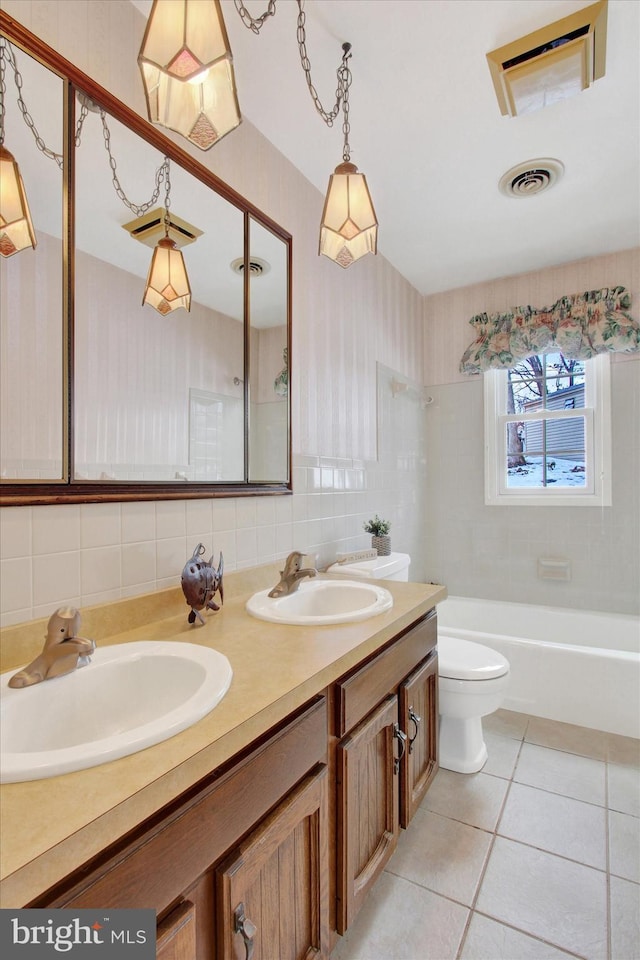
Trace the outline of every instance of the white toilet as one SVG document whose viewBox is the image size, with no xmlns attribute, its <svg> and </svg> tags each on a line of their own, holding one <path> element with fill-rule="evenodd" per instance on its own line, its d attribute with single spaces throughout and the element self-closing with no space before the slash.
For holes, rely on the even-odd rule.
<svg viewBox="0 0 640 960">
<path fill-rule="evenodd" d="M 439 745 L 439 766 L 445 769 L 466 774 L 480 771 L 487 759 L 487 749 L 484 741 L 481 718 L 497 710 L 502 701 L 509 682 L 510 664 L 504 656 L 486 646 L 457 637 L 438 633 L 439 674 L 439 704 L 440 722 Z"/>
<path fill-rule="evenodd" d="M 482 717 L 492 713 L 499 708 L 509 682 L 510 665 L 505 657 L 486 646 L 438 632 L 440 734 L 439 732 L 439 766 L 459 773 L 475 773 L 483 767 L 487 759 L 487 751 L 483 736 Z M 382 579 L 408 581 L 410 554 L 392 553 L 388 556 L 351 564 L 333 564 L 326 572 L 352 579 Z"/>
</svg>

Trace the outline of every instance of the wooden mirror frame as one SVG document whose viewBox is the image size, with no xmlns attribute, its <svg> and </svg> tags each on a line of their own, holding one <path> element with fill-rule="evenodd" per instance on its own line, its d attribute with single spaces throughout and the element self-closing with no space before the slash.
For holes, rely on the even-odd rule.
<svg viewBox="0 0 640 960">
<path fill-rule="evenodd" d="M 65 162 L 63 176 L 64 225 L 63 230 L 63 331 L 64 395 L 61 399 L 63 412 L 64 478 L 58 481 L 3 480 L 0 486 L 0 505 L 7 506 L 65 503 L 230 497 L 292 494 L 291 443 L 291 398 L 289 389 L 287 400 L 287 482 L 249 482 L 249 391 L 250 355 L 249 290 L 250 270 L 244 269 L 244 421 L 245 479 L 237 482 L 177 482 L 81 481 L 71 478 L 73 438 L 74 260 L 74 224 L 75 200 L 73 192 L 74 138 L 76 105 L 74 88 L 78 87 L 112 116 L 241 211 L 244 217 L 244 248 L 245 268 L 249 261 L 249 221 L 251 217 L 285 242 L 287 253 L 287 346 L 289 361 L 291 357 L 292 236 L 195 159 L 166 137 L 161 131 L 132 110 L 7 14 L 0 10 L 0 34 L 62 79 L 64 86 L 64 124 Z"/>
</svg>

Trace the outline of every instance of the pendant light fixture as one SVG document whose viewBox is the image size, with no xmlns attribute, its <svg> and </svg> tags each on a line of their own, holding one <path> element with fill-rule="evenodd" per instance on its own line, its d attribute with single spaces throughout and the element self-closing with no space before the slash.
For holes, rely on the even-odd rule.
<svg viewBox="0 0 640 960">
<path fill-rule="evenodd" d="M 343 46 L 343 61 L 338 73 L 339 84 L 338 91 L 343 113 L 343 131 L 344 137 L 343 162 L 337 166 L 329 181 L 320 228 L 319 254 L 326 256 L 345 269 L 367 253 L 376 254 L 378 223 L 365 177 L 351 161 L 349 139 L 350 126 L 349 119 L 349 89 L 351 82 L 351 73 L 348 66 L 351 45 L 346 42 Z"/>
<path fill-rule="evenodd" d="M 201 149 L 206 150 L 241 123 L 230 47 L 219 0 L 154 0 L 138 58 L 144 85 L 149 119 L 180 134 Z"/>
<path fill-rule="evenodd" d="M 16 70 L 10 47 L 2 37 L 0 48 L 0 92 L 2 96 L 2 103 L 0 107 L 0 255 L 7 258 L 29 247 L 35 248 L 37 243 L 23 181 L 18 164 L 12 154 L 4 146 L 5 131 L 4 127 L 6 94 L 5 75 L 6 60 Z"/>
<path fill-rule="evenodd" d="M 179 133 L 203 149 L 207 149 L 240 123 L 231 53 L 219 0 L 154 0 L 138 60 L 142 72 L 150 119 Z M 350 160 L 349 90 L 352 78 L 349 66 L 351 44 L 344 42 L 342 60 L 337 72 L 336 102 L 330 112 L 324 109 L 311 79 L 311 66 L 306 47 L 304 0 L 298 0 L 297 37 L 301 63 L 314 105 L 327 126 L 331 127 L 341 110 L 343 115 L 343 159 L 330 178 L 320 228 L 319 253 L 346 268 L 368 253 L 377 254 L 378 223 L 365 177 Z M 268 0 L 266 11 L 254 18 L 242 0 L 233 0 L 243 25 L 258 35 L 267 20 L 276 14 L 276 0 Z"/>
<path fill-rule="evenodd" d="M 0 254 L 6 258 L 29 247 L 35 248 L 37 243 L 23 182 L 18 165 L 13 155 L 3 146 L 3 136 L 0 140 Z"/>
<path fill-rule="evenodd" d="M 168 235 L 170 223 L 169 209 L 170 203 L 170 180 L 169 159 L 165 156 L 165 214 L 164 221 L 165 235 L 156 245 L 151 262 L 142 303 L 147 303 L 164 316 L 180 308 L 190 311 L 191 299 L 191 291 L 183 256 L 176 244 Z"/>
</svg>

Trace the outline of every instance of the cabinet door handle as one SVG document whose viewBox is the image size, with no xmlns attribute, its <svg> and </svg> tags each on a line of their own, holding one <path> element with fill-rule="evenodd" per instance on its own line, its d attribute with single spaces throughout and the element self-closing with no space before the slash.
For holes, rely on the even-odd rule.
<svg viewBox="0 0 640 960">
<path fill-rule="evenodd" d="M 415 731 L 413 735 L 409 737 L 409 753 L 411 753 L 413 748 L 413 744 L 416 739 L 418 735 L 419 730 L 419 726 L 422 721 L 421 717 L 415 713 L 411 705 L 409 708 L 409 720 L 413 723 L 415 727 Z"/>
<path fill-rule="evenodd" d="M 256 925 L 249 919 L 245 916 L 245 907 L 243 901 L 234 909 L 234 933 L 240 933 L 243 939 L 245 950 L 245 960 L 251 960 L 254 948 L 254 938 L 257 931 Z"/>
<path fill-rule="evenodd" d="M 407 735 L 402 731 L 397 723 L 395 723 L 393 735 L 400 745 L 400 752 L 398 757 L 394 757 L 394 774 L 399 773 L 400 763 L 405 753 L 406 747 Z"/>
</svg>

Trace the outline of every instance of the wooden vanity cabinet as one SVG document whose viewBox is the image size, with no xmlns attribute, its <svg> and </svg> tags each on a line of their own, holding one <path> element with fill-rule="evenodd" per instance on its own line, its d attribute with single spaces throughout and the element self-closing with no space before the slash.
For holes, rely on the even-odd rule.
<svg viewBox="0 0 640 960">
<path fill-rule="evenodd" d="M 335 734 L 340 738 L 336 744 L 336 832 L 337 842 L 336 929 L 342 935 L 354 919 L 378 876 L 396 848 L 400 828 L 408 825 L 437 770 L 437 620 L 434 611 L 400 635 L 372 659 L 335 683 Z"/>
<path fill-rule="evenodd" d="M 256 927 L 252 960 L 295 960 L 328 955 L 327 719 L 326 697 L 318 697 L 223 770 L 216 772 L 60 885 L 28 906 L 88 908 L 148 907 L 158 914 L 157 949 L 159 960 L 230 960 L 247 955 L 241 933 L 236 933 L 238 909 L 243 902 L 249 919 Z M 286 940 L 275 940 L 274 920 L 282 920 L 282 929 L 276 933 Z"/>
</svg>

